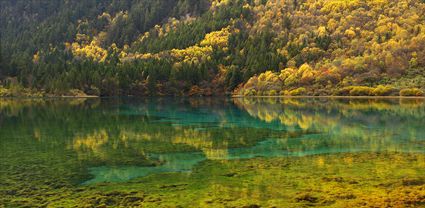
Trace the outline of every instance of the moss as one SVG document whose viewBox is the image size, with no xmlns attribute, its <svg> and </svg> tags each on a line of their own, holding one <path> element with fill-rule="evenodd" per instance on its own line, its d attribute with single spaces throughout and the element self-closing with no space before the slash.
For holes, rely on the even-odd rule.
<svg viewBox="0 0 425 208">
<path fill-rule="evenodd" d="M 302 193 L 298 194 L 295 198 L 296 202 L 307 202 L 316 203 L 318 200 L 318 198 L 308 193 Z"/>
</svg>

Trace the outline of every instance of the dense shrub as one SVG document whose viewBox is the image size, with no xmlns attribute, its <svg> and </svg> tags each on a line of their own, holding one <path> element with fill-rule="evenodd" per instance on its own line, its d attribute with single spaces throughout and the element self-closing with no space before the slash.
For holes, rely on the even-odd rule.
<svg viewBox="0 0 425 208">
<path fill-rule="evenodd" d="M 243 93 L 244 96 L 253 96 L 257 95 L 257 93 L 255 89 L 247 89 L 249 90 L 245 90 Z"/>
<path fill-rule="evenodd" d="M 78 89 L 72 89 L 70 90 L 64 95 L 68 96 L 79 97 L 84 97 L 88 95 L 82 91 Z"/>
<path fill-rule="evenodd" d="M 386 86 L 380 85 L 376 87 L 372 92 L 373 95 L 378 96 L 387 96 L 392 94 L 396 92 L 396 91 L 393 87 L 389 86 Z"/>
<path fill-rule="evenodd" d="M 279 93 L 280 96 L 284 96 L 289 95 L 289 92 L 286 90 L 281 90 Z"/>
<path fill-rule="evenodd" d="M 268 96 L 277 96 L 277 91 L 275 90 L 270 90 L 268 94 L 270 95 Z"/>
<path fill-rule="evenodd" d="M 94 96 L 100 96 L 101 93 L 100 92 L 99 88 L 95 87 L 96 86 L 91 86 L 87 91 L 86 89 L 86 94 Z"/>
<path fill-rule="evenodd" d="M 11 96 L 11 94 L 9 90 L 1 86 L 0 87 L 0 97 L 6 97 Z"/>
<path fill-rule="evenodd" d="M 301 87 L 290 91 L 289 94 L 289 95 L 294 96 L 296 96 L 305 95 L 307 91 L 305 88 Z"/>
<path fill-rule="evenodd" d="M 352 96 L 368 96 L 373 95 L 374 88 L 363 86 L 355 86 L 350 90 L 349 95 Z"/>
<path fill-rule="evenodd" d="M 424 91 L 420 89 L 416 88 L 412 88 L 408 89 L 402 89 L 400 92 L 400 96 L 424 96 Z"/>
<path fill-rule="evenodd" d="M 349 92 L 354 88 L 351 86 L 347 86 L 349 87 L 345 87 L 343 88 L 338 90 L 336 94 L 336 95 L 343 96 L 347 96 L 351 93 Z"/>
</svg>

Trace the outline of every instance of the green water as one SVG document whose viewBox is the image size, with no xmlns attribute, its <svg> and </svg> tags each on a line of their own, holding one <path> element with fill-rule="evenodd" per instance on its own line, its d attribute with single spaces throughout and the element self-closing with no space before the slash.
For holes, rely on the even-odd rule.
<svg viewBox="0 0 425 208">
<path fill-rule="evenodd" d="M 212 207 L 275 206 L 279 207 L 320 206 L 343 207 L 366 201 L 366 206 L 425 206 L 425 99 L 346 99 L 304 98 L 294 99 L 282 98 L 252 99 L 242 98 L 188 99 L 166 98 L 136 99 L 0 99 L 0 142 L 1 146 L 0 171 L 0 207 L 47 206 L 55 207 L 116 206 Z M 396 187 L 408 190 L 410 198 L 389 195 Z M 341 193 L 357 193 L 353 196 L 339 197 Z M 392 185 L 381 187 L 377 185 L 387 183 Z M 371 194 L 379 197 L 370 199 Z M 222 193 L 228 189 L 228 195 Z"/>
</svg>

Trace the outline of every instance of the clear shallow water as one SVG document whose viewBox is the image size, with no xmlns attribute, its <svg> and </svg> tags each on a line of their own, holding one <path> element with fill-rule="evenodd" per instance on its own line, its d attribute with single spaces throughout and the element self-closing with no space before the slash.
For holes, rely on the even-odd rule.
<svg viewBox="0 0 425 208">
<path fill-rule="evenodd" d="M 67 170 L 70 176 L 62 176 L 79 184 L 87 185 L 103 182 L 123 182 L 136 178 L 168 172 L 182 172 L 189 173 L 203 161 L 212 160 L 222 161 L 263 157 L 267 158 L 282 157 L 304 157 L 308 155 L 331 154 L 353 152 L 374 152 L 425 153 L 425 100 L 373 99 L 271 99 L 182 99 L 162 98 L 160 99 L 56 99 L 46 100 L 8 99 L 0 100 L 0 134 L 1 152 L 2 178 L 6 180 L 20 168 L 18 172 L 31 171 L 30 167 L 37 165 L 45 167 L 53 172 L 45 172 L 54 178 L 55 170 Z"/>
</svg>

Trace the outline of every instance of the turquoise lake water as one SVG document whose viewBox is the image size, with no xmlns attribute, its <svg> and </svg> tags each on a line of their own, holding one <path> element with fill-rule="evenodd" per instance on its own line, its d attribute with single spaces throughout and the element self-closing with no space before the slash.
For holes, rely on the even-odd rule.
<svg viewBox="0 0 425 208">
<path fill-rule="evenodd" d="M 387 151 L 417 153 L 425 153 L 425 107 L 424 100 L 374 99 L 324 99 L 253 98 L 217 99 L 206 98 L 186 99 L 168 98 L 128 99 L 63 99 L 31 100 L 25 99 L 1 100 L 0 111 L 2 162 L 25 164 L 25 158 L 41 156 L 37 163 L 55 168 L 55 163 L 67 159 L 71 170 L 84 170 L 84 176 L 73 178 L 81 184 L 90 184 L 102 182 L 118 182 L 148 175 L 166 172 L 190 172 L 194 166 L 205 160 L 229 160 L 262 157 L 281 157 L 352 152 L 383 152 Z M 56 158 L 49 162 L 49 157 Z"/>
</svg>

